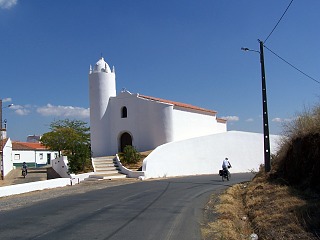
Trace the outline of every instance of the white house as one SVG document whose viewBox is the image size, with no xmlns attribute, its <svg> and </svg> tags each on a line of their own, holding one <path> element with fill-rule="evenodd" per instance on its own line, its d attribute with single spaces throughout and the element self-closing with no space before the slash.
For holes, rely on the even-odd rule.
<svg viewBox="0 0 320 240">
<path fill-rule="evenodd" d="M 52 159 L 56 159 L 58 156 L 58 151 L 52 151 L 48 149 L 40 143 L 20 142 L 12 142 L 12 161 L 14 166 L 19 167 L 21 166 L 23 162 L 26 162 L 29 167 L 38 167 L 43 166 L 48 164 L 50 165 Z"/>
<path fill-rule="evenodd" d="M 205 109 L 188 104 L 137 94 L 133 94 L 125 90 L 117 95 L 116 88 L 115 71 L 110 69 L 109 65 L 105 62 L 102 57 L 93 68 L 90 65 L 89 78 L 90 114 L 91 142 L 93 157 L 114 155 L 120 151 L 127 145 L 131 145 L 136 147 L 138 151 L 151 150 L 165 143 L 225 132 L 227 131 L 226 121 L 217 117 L 217 112 L 212 110 Z"/>
</svg>

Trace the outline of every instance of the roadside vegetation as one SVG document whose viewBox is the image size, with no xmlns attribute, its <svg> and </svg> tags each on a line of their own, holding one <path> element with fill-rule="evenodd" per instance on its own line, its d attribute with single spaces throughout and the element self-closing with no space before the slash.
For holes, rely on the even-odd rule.
<svg viewBox="0 0 320 240">
<path fill-rule="evenodd" d="M 68 165 L 70 173 L 79 173 L 83 172 L 92 171 L 91 156 L 90 134 L 89 131 L 90 129 L 85 122 L 77 120 L 72 120 L 67 119 L 55 121 L 50 124 L 50 132 L 44 134 L 41 139 L 41 143 L 45 146 L 52 150 L 59 152 L 59 158 L 61 154 L 68 157 Z"/>
<path fill-rule="evenodd" d="M 281 239 L 291 240 L 296 239 L 312 240 L 320 238 L 320 104 L 310 109 L 306 109 L 291 122 L 284 126 L 284 136 L 277 154 L 272 157 L 272 170 L 265 174 L 263 165 L 251 182 L 234 185 L 221 195 L 212 195 L 205 210 L 206 223 L 203 224 L 202 231 L 203 239 L 237 240 L 246 239 L 262 239 L 266 240 Z M 212 222 L 211 219 L 218 219 Z"/>
<path fill-rule="evenodd" d="M 141 171 L 143 163 L 143 161 L 152 151 L 153 150 L 142 152 L 138 152 L 135 147 L 128 145 L 126 147 L 125 145 L 123 152 L 120 152 L 119 155 L 120 160 L 123 165 L 128 168 L 128 169 Z"/>
</svg>

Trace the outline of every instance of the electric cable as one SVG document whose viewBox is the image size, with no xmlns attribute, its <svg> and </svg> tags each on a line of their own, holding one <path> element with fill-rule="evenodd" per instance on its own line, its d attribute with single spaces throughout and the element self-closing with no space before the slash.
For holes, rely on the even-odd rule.
<svg viewBox="0 0 320 240">
<path fill-rule="evenodd" d="M 268 36 L 265 40 L 264 42 L 266 42 L 268 39 L 272 34 L 277 27 L 280 22 L 288 10 L 293 1 L 294 0 L 291 0 L 291 1 L 285 11 L 282 15 L 278 22 L 277 23 Z"/>
<path fill-rule="evenodd" d="M 320 83 L 320 81 L 318 80 L 317 80 L 304 72 L 296 67 L 292 64 L 288 62 L 288 61 L 281 57 L 273 51 L 266 46 L 264 44 L 264 47 L 280 59 L 289 65 L 293 68 L 301 73 L 312 80 L 318 83 L 319 85 Z"/>
</svg>

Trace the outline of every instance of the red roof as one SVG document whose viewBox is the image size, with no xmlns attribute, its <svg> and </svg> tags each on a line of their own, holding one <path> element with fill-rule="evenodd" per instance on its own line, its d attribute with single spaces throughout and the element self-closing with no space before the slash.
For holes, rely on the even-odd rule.
<svg viewBox="0 0 320 240">
<path fill-rule="evenodd" d="M 138 96 L 142 98 L 154 101 L 156 101 L 171 104 L 175 106 L 182 107 L 182 108 L 186 108 L 195 110 L 208 113 L 215 115 L 217 112 L 213 110 L 210 110 L 202 108 L 188 104 L 183 103 L 179 102 L 172 101 L 158 98 L 142 95 L 139 94 Z"/>
<path fill-rule="evenodd" d="M 22 142 L 12 142 L 12 149 L 15 150 L 47 150 L 49 149 L 45 147 L 45 146 L 40 143 L 36 143 Z"/>
<path fill-rule="evenodd" d="M 217 122 L 222 123 L 226 123 L 228 121 L 225 119 L 221 118 L 217 118 Z"/>
</svg>

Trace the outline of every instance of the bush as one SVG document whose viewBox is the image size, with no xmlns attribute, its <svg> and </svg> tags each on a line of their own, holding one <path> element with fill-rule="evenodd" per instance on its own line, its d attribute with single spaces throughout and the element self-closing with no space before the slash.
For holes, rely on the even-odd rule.
<svg viewBox="0 0 320 240">
<path fill-rule="evenodd" d="M 120 153 L 120 157 L 123 163 L 128 164 L 135 164 L 139 162 L 141 158 L 141 154 L 137 151 L 135 147 L 128 145 L 124 147 L 123 153 Z"/>
<path fill-rule="evenodd" d="M 284 126 L 284 135 L 290 140 L 310 134 L 316 133 L 320 133 L 320 104 L 317 105 L 310 109 L 305 108 L 305 110 L 301 113 L 291 122 L 285 125 Z"/>
<path fill-rule="evenodd" d="M 320 111 L 320 105 L 318 105 L 309 110 L 306 110 L 302 113 L 289 124 L 285 125 L 285 137 L 275 158 L 273 164 L 273 177 L 284 179 L 287 182 L 294 185 L 299 185 L 304 188 L 311 188 L 320 192 L 320 181 L 319 177 L 320 173 Z"/>
</svg>

